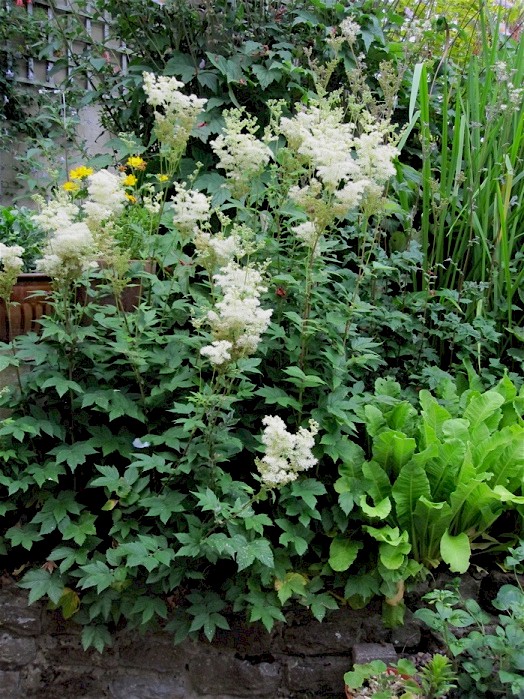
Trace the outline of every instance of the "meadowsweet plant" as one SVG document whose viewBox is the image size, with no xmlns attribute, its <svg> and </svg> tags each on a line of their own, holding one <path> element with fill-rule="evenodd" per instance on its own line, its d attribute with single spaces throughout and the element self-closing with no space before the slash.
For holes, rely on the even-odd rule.
<svg viewBox="0 0 524 699">
<path fill-rule="evenodd" d="M 43 320 L 43 333 L 15 340 L 20 354 L 30 364 L 19 391 L 0 398 L 13 415 L 0 426 L 1 489 L 10 500 L 2 504 L 2 545 L 21 570 L 31 601 L 45 597 L 84 626 L 83 644 L 101 649 L 111 642 L 111 628 L 123 621 L 132 627 L 163 626 L 179 640 L 228 628 L 230 613 L 238 612 L 268 628 L 285 619 L 285 604 L 294 598 L 320 619 L 341 600 L 383 594 L 392 605 L 401 601 L 404 581 L 425 571 L 419 560 L 411 557 L 410 528 L 406 525 L 367 526 L 366 549 L 351 520 L 362 510 L 384 521 L 393 508 L 390 496 L 356 503 L 351 500 L 359 452 L 352 441 L 366 417 L 366 397 L 378 369 L 406 372 L 404 356 L 379 355 L 382 336 L 409 321 L 410 315 L 393 308 L 378 318 L 377 289 L 388 283 L 387 272 L 401 288 L 422 268 L 416 246 L 390 257 L 382 246 L 382 225 L 393 207 L 386 190 L 398 155 L 398 134 L 381 113 L 353 105 L 348 120 L 342 93 L 312 96 L 286 113 L 282 104 L 272 103 L 271 125 L 264 130 L 239 107 L 224 112 L 224 130 L 212 145 L 218 161 L 213 172 L 186 171 L 170 192 L 157 175 L 173 178 L 203 105 L 196 96 L 185 96 L 177 79 L 144 75 L 146 97 L 155 119 L 155 145 L 164 161 L 160 172 L 150 173 L 140 151 L 128 152 L 124 172 L 76 170 L 50 203 L 43 203 L 38 219 L 51 235 L 43 260 L 54 261 L 56 281 L 65 270 L 75 288 L 85 288 L 86 304 L 57 282 L 54 315 Z M 144 256 L 153 258 L 157 271 L 143 274 L 145 292 L 132 310 L 107 302 L 108 289 L 88 275 L 103 249 L 110 252 L 124 225 L 139 227 Z M 373 399 L 392 406 L 391 431 L 414 422 L 413 409 L 385 391 Z M 510 423 L 518 389 L 511 382 L 503 384 L 505 398 L 489 397 L 495 414 L 503 403 Z M 358 556 L 364 574 L 356 579 L 347 572 Z M 399 462 L 414 453 L 407 433 Z M 339 467 L 350 481 L 346 492 L 339 492 Z M 498 503 L 514 503 L 514 494 L 497 491 Z M 460 420 L 451 419 L 459 436 L 466 430 Z"/>
</svg>

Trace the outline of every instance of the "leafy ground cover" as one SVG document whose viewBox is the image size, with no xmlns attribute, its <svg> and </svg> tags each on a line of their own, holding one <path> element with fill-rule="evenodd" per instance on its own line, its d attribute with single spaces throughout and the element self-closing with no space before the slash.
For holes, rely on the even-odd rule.
<svg viewBox="0 0 524 699">
<path fill-rule="evenodd" d="M 271 629 L 291 603 L 307 606 L 318 620 L 341 604 L 359 608 L 381 597 L 386 625 L 403 623 L 405 591 L 440 567 L 462 574 L 472 565 L 492 567 L 522 534 L 524 443 L 522 360 L 522 95 L 523 47 L 500 31 L 501 16 L 479 13 L 474 55 L 450 54 L 448 25 L 437 19 L 434 27 L 404 21 L 399 9 L 366 2 L 349 15 L 341 4 L 315 2 L 262 16 L 267 45 L 255 42 L 245 27 L 232 56 L 181 38 L 175 49 L 156 42 L 155 69 L 137 63 L 125 77 L 112 75 L 127 91 L 121 109 L 117 89 L 102 104 L 107 116 L 120 108 L 119 131 L 132 125 L 137 133 L 114 137 L 118 168 L 110 169 L 107 155 L 69 169 L 60 186 L 41 198 L 32 222 L 47 235 L 35 265 L 54 279 L 54 312 L 41 322 L 44 329 L 3 346 L 2 366 L 18 369 L 18 384 L 0 395 L 1 406 L 12 412 L 0 425 L 2 547 L 5 565 L 19 576 L 32 601 L 45 597 L 84 626 L 84 647 L 110 645 L 112 628 L 165 626 L 178 640 L 228 627 L 228 612 L 239 612 Z M 9 311 L 11 287 L 22 267 L 21 251 L 9 241 L 1 249 L 0 295 Z M 427 60 L 424 49 L 428 31 L 443 47 L 442 61 Z M 140 300 L 132 310 L 124 308 L 122 293 L 131 284 Z M 191 61 L 180 50 L 186 40 L 194 50 Z M 238 29 L 241 16 L 221 17 Z M 297 27 L 295 43 L 283 38 Z"/>
</svg>

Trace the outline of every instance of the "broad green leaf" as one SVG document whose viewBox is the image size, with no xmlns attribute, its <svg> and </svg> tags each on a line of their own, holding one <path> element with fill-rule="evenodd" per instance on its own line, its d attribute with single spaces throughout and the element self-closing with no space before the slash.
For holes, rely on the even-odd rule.
<svg viewBox="0 0 524 699">
<path fill-rule="evenodd" d="M 373 446 L 373 459 L 379 463 L 387 472 L 397 475 L 405 464 L 410 460 L 414 453 L 416 448 L 416 443 L 414 439 L 407 437 L 404 433 L 390 430 L 381 433 L 374 441 Z"/>
<path fill-rule="evenodd" d="M 379 552 L 380 560 L 385 567 L 389 570 L 398 570 L 403 564 L 405 556 L 410 550 L 410 545 L 404 543 L 398 546 L 394 546 L 386 543 L 381 543 L 379 547 Z"/>
<path fill-rule="evenodd" d="M 432 502 L 422 496 L 416 504 L 413 519 L 413 526 L 414 538 L 412 542 L 414 558 L 428 567 L 436 567 L 440 562 L 440 542 L 444 533 L 451 523 L 451 508 L 447 502 Z"/>
<path fill-rule="evenodd" d="M 344 537 L 338 536 L 332 540 L 330 547 L 330 553 L 328 562 L 332 569 L 338 572 L 342 572 L 346 570 L 352 565 L 363 546 L 362 542 L 358 541 L 354 541 Z"/>
<path fill-rule="evenodd" d="M 392 506 L 390 498 L 387 497 L 377 503 L 373 506 L 370 506 L 367 502 L 366 495 L 362 495 L 359 502 L 360 507 L 367 516 L 372 518 L 385 519 L 390 514 Z"/>
<path fill-rule="evenodd" d="M 480 395 L 474 395 L 471 399 L 463 415 L 464 419 L 469 421 L 471 431 L 475 430 L 480 424 L 489 422 L 488 427 L 492 430 L 496 429 L 501 416 L 500 408 L 505 401 L 503 396 L 495 390 L 492 390 Z"/>
<path fill-rule="evenodd" d="M 437 439 L 440 439 L 442 432 L 442 426 L 445 421 L 451 419 L 452 415 L 442 406 L 438 402 L 427 389 L 419 392 L 419 401 L 422 408 L 423 425 L 422 430 L 426 446 Z"/>
<path fill-rule="evenodd" d="M 451 535 L 447 529 L 443 535 L 440 544 L 440 548 L 442 560 L 449 565 L 451 572 L 464 573 L 468 570 L 470 562 L 471 550 L 470 542 L 466 533 L 462 532 L 455 536 Z"/>
<path fill-rule="evenodd" d="M 391 484 L 388 476 L 382 467 L 376 461 L 372 461 L 362 464 L 362 473 L 366 480 L 364 496 L 368 492 L 375 502 L 387 498 L 391 493 Z"/>
<path fill-rule="evenodd" d="M 399 475 L 392 488 L 392 496 L 395 502 L 396 508 L 397 521 L 402 529 L 406 529 L 410 534 L 410 541 L 416 540 L 416 534 L 414 520 L 414 513 L 418 501 L 422 496 L 429 500 L 431 497 L 431 492 L 429 482 L 423 467 L 412 462 L 410 462 L 403 467 Z"/>
<path fill-rule="evenodd" d="M 382 430 L 386 428 L 386 420 L 381 410 L 379 410 L 375 405 L 366 405 L 364 408 L 365 421 L 367 433 L 372 437 L 376 437 Z"/>
</svg>

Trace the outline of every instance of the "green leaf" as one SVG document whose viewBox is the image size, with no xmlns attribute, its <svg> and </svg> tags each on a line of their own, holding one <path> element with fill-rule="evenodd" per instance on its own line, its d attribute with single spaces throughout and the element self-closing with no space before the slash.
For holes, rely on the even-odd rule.
<svg viewBox="0 0 524 699">
<path fill-rule="evenodd" d="M 76 382 L 65 378 L 61 375 L 55 375 L 42 382 L 40 389 L 54 388 L 59 396 L 62 397 L 69 391 L 79 394 L 82 394 L 82 387 Z"/>
<path fill-rule="evenodd" d="M 68 464 L 72 472 L 80 465 L 85 463 L 88 456 L 98 453 L 96 449 L 92 445 L 91 440 L 76 442 L 72 445 L 66 444 L 59 445 L 47 453 L 56 457 L 56 463 L 59 464 L 64 462 Z"/>
<path fill-rule="evenodd" d="M 471 552 L 470 542 L 466 533 L 462 532 L 455 536 L 451 535 L 447 529 L 441 539 L 440 548 L 442 560 L 449 565 L 451 571 L 458 573 L 465 573 L 469 568 Z"/>
<path fill-rule="evenodd" d="M 317 505 L 317 497 L 326 493 L 326 489 L 320 481 L 311 478 L 309 479 L 294 481 L 291 486 L 291 490 L 294 497 L 300 497 L 311 509 L 315 509 Z"/>
<path fill-rule="evenodd" d="M 358 541 L 353 541 L 345 537 L 337 536 L 332 540 L 330 547 L 330 553 L 328 562 L 332 569 L 338 572 L 346 571 L 352 565 L 363 546 L 362 542 Z"/>
<path fill-rule="evenodd" d="M 19 585 L 21 588 L 29 590 L 29 605 L 47 595 L 53 603 L 58 604 L 62 596 L 64 589 L 64 585 L 59 575 L 56 571 L 50 574 L 46 569 L 41 569 L 31 570 L 26 573 Z"/>
<path fill-rule="evenodd" d="M 83 627 L 81 637 L 82 644 L 84 651 L 88 650 L 90 647 L 94 647 L 99 653 L 103 652 L 104 648 L 112 645 L 112 638 L 110 632 L 106 627 L 98 625 L 88 625 Z"/>
<path fill-rule="evenodd" d="M 416 448 L 416 443 L 414 439 L 407 437 L 404 433 L 396 431 L 389 430 L 379 434 L 373 443 L 373 459 L 379 463 L 387 472 L 397 475 L 405 464 L 410 460 L 414 453 Z"/>
<path fill-rule="evenodd" d="M 470 431 L 475 430 L 480 424 L 485 423 L 491 418 L 490 424 L 491 430 L 495 429 L 500 419 L 501 413 L 500 408 L 505 401 L 504 397 L 494 389 L 478 396 L 473 396 L 462 416 L 470 422 Z"/>
<path fill-rule="evenodd" d="M 359 502 L 360 507 L 367 516 L 372 518 L 385 519 L 390 514 L 392 506 L 390 498 L 387 497 L 377 503 L 373 506 L 368 505 L 366 495 L 362 495 Z"/>
</svg>

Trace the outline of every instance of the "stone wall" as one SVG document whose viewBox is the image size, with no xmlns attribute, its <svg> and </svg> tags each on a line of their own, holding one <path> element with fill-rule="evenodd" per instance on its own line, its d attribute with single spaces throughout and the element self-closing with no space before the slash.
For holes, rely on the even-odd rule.
<svg viewBox="0 0 524 699">
<path fill-rule="evenodd" d="M 171 637 L 162 633 L 141 635 L 137 632 L 123 631 L 117 634 L 114 646 L 103 653 L 82 650 L 78 625 L 70 621 L 64 621 L 58 612 L 48 612 L 40 603 L 28 607 L 25 595 L 9 579 L 5 579 L 0 594 L 0 699 L 287 699 L 315 697 L 344 698 L 343 675 L 351 666 L 352 651 L 366 652 L 366 647 L 376 654 L 393 652 L 390 641 L 400 650 L 417 648 L 420 641 L 420 630 L 410 622 L 404 628 L 393 631 L 383 629 L 378 612 L 339 610 L 321 624 L 313 620 L 306 610 L 298 610 L 288 615 L 289 624 L 279 626 L 270 635 L 259 625 L 245 625 L 237 618 L 230 619 L 231 632 L 220 631 L 212 644 L 187 642 L 174 647 Z M 367 647 L 368 642 L 382 645 Z"/>
</svg>

